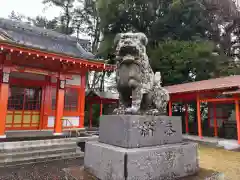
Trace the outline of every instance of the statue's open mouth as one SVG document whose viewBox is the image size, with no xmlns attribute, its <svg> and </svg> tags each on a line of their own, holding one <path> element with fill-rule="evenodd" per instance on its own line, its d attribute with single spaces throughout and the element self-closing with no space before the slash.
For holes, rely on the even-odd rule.
<svg viewBox="0 0 240 180">
<path fill-rule="evenodd" d="M 119 52 L 119 55 L 123 57 L 124 56 L 128 55 L 137 56 L 139 55 L 139 53 L 138 49 L 134 46 L 125 46 L 121 47 L 121 48 Z"/>
</svg>

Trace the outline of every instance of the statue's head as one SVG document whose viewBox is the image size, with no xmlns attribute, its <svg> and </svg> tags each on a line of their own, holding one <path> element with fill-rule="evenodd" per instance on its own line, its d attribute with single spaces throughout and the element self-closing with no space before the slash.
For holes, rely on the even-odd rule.
<svg viewBox="0 0 240 180">
<path fill-rule="evenodd" d="M 133 62 L 135 60 L 139 59 L 141 56 L 146 54 L 146 46 L 148 42 L 148 40 L 145 34 L 141 33 L 132 33 L 128 32 L 130 33 L 120 33 L 116 35 L 114 42 L 116 49 L 115 56 L 116 54 L 117 59 L 124 63 L 124 62 L 129 63 Z"/>
</svg>

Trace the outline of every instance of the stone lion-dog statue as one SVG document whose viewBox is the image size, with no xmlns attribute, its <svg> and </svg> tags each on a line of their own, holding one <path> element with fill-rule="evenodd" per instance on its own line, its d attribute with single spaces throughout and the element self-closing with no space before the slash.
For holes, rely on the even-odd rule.
<svg viewBox="0 0 240 180">
<path fill-rule="evenodd" d="M 115 53 L 116 69 L 116 81 L 117 89 L 119 93 L 119 107 L 112 112 L 115 114 L 137 114 L 160 115 L 166 113 L 166 107 L 169 100 L 169 95 L 168 91 L 161 86 L 161 76 L 160 72 L 154 73 L 151 67 L 146 51 L 146 47 L 148 40 L 145 34 L 141 33 L 121 33 L 116 35 L 114 42 L 114 46 L 116 47 Z"/>
</svg>

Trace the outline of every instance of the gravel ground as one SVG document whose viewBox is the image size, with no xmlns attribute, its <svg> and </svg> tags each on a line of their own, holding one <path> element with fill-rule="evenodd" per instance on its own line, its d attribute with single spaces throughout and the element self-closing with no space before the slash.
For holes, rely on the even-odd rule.
<svg viewBox="0 0 240 180">
<path fill-rule="evenodd" d="M 0 180 L 63 180 L 65 174 L 62 170 L 63 168 L 74 167 L 81 165 L 82 165 L 83 161 L 82 157 L 81 159 L 61 160 L 56 161 L 41 163 L 35 164 L 31 164 L 19 166 L 3 168 L 0 168 Z"/>
<path fill-rule="evenodd" d="M 197 176 L 186 178 L 183 180 L 198 180 L 205 179 L 205 177 L 208 177 L 216 172 L 220 172 L 223 173 L 227 180 L 240 180 L 240 152 L 227 151 L 222 149 L 217 148 L 209 147 L 205 145 L 199 145 L 200 164 L 201 170 Z M 0 168 L 0 180 L 59 180 L 64 179 L 64 173 L 62 170 L 63 168 L 76 167 L 81 166 L 83 162 L 82 158 L 78 159 L 64 160 L 41 163 L 29 165 L 15 166 L 17 167 Z M 88 178 L 85 180 L 89 180 Z"/>
<path fill-rule="evenodd" d="M 200 157 L 200 167 L 206 170 L 210 170 L 215 171 L 222 172 L 227 180 L 240 180 L 240 152 L 228 151 L 223 149 L 205 146 L 206 145 L 200 145 L 199 151 Z"/>
</svg>

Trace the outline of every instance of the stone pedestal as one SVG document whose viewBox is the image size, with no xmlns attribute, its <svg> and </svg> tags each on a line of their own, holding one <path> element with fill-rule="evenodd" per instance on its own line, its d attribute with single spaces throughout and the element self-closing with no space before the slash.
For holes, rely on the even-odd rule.
<svg viewBox="0 0 240 180">
<path fill-rule="evenodd" d="M 194 174 L 198 171 L 198 157 L 197 144 L 190 142 L 182 142 L 182 136 L 181 119 L 178 117 L 156 116 L 155 117 L 149 116 L 125 115 L 111 115 L 109 116 L 102 116 L 100 122 L 99 142 L 87 142 L 85 146 L 85 150 L 84 165 L 86 170 L 101 180 L 165 180 L 183 177 Z"/>
<path fill-rule="evenodd" d="M 182 142 L 182 126 L 181 117 L 157 116 L 150 116 L 128 115 L 108 115 L 106 116 L 102 116 L 100 120 L 99 135 L 99 140 L 100 142 L 108 144 L 126 148 L 133 148 L 151 146 L 176 143 Z"/>
<path fill-rule="evenodd" d="M 105 144 L 98 142 L 86 142 L 85 157 L 84 165 L 86 169 L 97 177 L 102 180 L 150 180 L 152 179 L 163 180 L 182 177 L 194 174 L 198 170 L 197 147 L 197 143 L 181 143 L 150 147 L 128 149 Z"/>
</svg>

